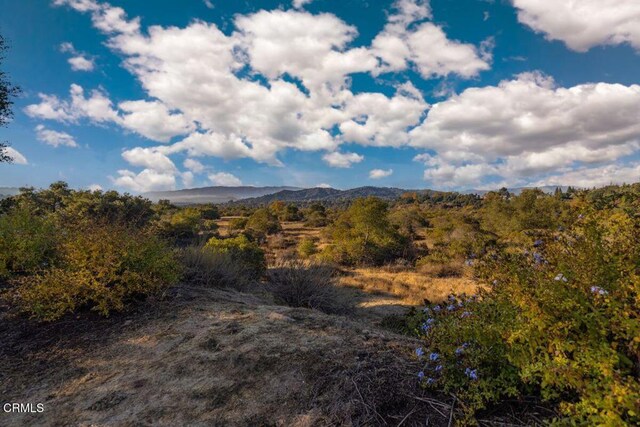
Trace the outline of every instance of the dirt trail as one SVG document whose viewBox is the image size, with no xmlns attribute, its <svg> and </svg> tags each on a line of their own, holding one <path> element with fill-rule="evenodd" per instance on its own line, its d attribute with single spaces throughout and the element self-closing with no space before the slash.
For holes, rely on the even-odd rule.
<svg viewBox="0 0 640 427">
<path fill-rule="evenodd" d="M 396 425 L 404 419 L 403 425 L 446 424 L 448 419 L 408 395 L 424 396 L 417 386 L 415 374 L 418 368 L 411 355 L 417 343 L 413 340 L 348 317 L 330 316 L 316 311 L 276 306 L 266 298 L 231 291 L 183 289 L 177 290 L 165 300 L 140 309 L 139 313 L 106 320 L 75 320 L 17 332 L 17 326 L 5 321 L 2 332 L 6 338 L 1 345 L 0 392 L 3 402 L 44 403 L 45 411 L 39 414 L 0 414 L 0 426 L 124 425 L 281 425 L 285 426 L 338 425 Z"/>
</svg>

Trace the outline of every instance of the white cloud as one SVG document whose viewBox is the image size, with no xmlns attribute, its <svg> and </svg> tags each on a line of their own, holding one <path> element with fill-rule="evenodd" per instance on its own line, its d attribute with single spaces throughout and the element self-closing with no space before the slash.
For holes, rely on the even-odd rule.
<svg viewBox="0 0 640 427">
<path fill-rule="evenodd" d="M 171 113 L 165 105 L 157 101 L 149 101 L 139 100 L 122 102 L 118 106 L 124 113 L 122 116 L 121 125 L 140 134 L 152 140 L 163 142 L 167 142 L 175 136 L 187 134 L 195 130 L 195 125 L 190 121 L 181 113 Z"/>
<path fill-rule="evenodd" d="M 101 185 L 97 184 L 92 184 L 88 186 L 87 189 L 91 191 L 102 191 L 103 189 L 103 187 Z"/>
<path fill-rule="evenodd" d="M 208 175 L 208 177 L 212 184 L 216 186 L 242 186 L 242 181 L 238 178 L 232 174 L 224 172 L 219 172 L 217 173 L 212 173 Z"/>
<path fill-rule="evenodd" d="M 93 71 L 95 64 L 92 60 L 83 56 L 75 56 L 68 59 L 68 61 L 71 66 L 72 70 L 77 71 Z"/>
<path fill-rule="evenodd" d="M 119 170 L 118 173 L 119 176 L 115 178 L 111 178 L 113 183 L 117 186 L 137 192 L 141 192 L 167 190 L 175 189 L 176 185 L 175 175 L 172 173 L 168 173 L 150 169 L 145 169 L 137 174 L 128 170 Z"/>
<path fill-rule="evenodd" d="M 520 74 L 516 79 L 502 82 L 497 86 L 467 89 L 462 93 L 433 106 L 423 124 L 411 131 L 411 145 L 436 151 L 436 155 L 424 155 L 417 159 L 427 164 L 426 179 L 434 183 L 443 183 L 453 187 L 471 184 L 476 180 L 491 175 L 513 181 L 527 179 L 556 170 L 566 170 L 588 164 L 611 162 L 637 152 L 640 146 L 640 86 L 601 83 L 580 85 L 569 88 L 557 87 L 552 79 L 536 73 Z"/>
<path fill-rule="evenodd" d="M 215 6 L 211 0 L 203 0 L 204 3 L 206 7 L 210 9 L 214 9 L 215 7 Z"/>
<path fill-rule="evenodd" d="M 580 0 L 568 1 L 540 0 L 513 0 L 513 4 L 518 10 L 518 18 L 520 22 L 530 27 L 535 31 L 544 33 L 548 39 L 563 41 L 570 48 L 577 51 L 584 52 L 597 45 L 615 45 L 627 43 L 640 51 L 640 3 L 636 0 Z"/>
<path fill-rule="evenodd" d="M 76 84 L 72 84 L 70 88 L 70 100 L 60 100 L 57 96 L 43 94 L 39 94 L 41 101 L 39 104 L 28 105 L 24 110 L 27 115 L 34 118 L 54 120 L 64 122 L 76 122 L 80 119 L 85 118 L 97 123 L 112 122 L 118 122 L 119 120 L 117 113 L 113 108 L 112 102 L 109 99 L 102 91 L 96 90 L 91 91 L 90 97 L 85 97 L 83 88 Z"/>
<path fill-rule="evenodd" d="M 87 55 L 83 53 L 76 50 L 72 43 L 68 42 L 65 42 L 60 45 L 61 52 L 65 53 L 69 53 L 73 56 L 67 60 L 71 66 L 72 70 L 77 71 L 92 71 L 95 66 L 93 59 L 87 57 Z"/>
<path fill-rule="evenodd" d="M 5 152 L 8 156 L 12 158 L 14 164 L 25 165 L 29 164 L 28 163 L 27 158 L 15 149 L 11 147 L 5 147 Z"/>
<path fill-rule="evenodd" d="M 184 187 L 189 188 L 193 186 L 194 179 L 194 175 L 192 171 L 187 171 L 182 173 L 181 174 L 182 181 Z"/>
<path fill-rule="evenodd" d="M 122 153 L 122 157 L 131 165 L 138 166 L 166 173 L 175 173 L 177 170 L 173 162 L 165 155 L 153 148 L 145 148 L 137 147 L 130 150 L 127 150 Z"/>
<path fill-rule="evenodd" d="M 314 0 L 293 0 L 292 3 L 293 7 L 297 9 L 301 9 L 302 8 L 307 4 L 311 3 Z"/>
<path fill-rule="evenodd" d="M 197 160 L 189 158 L 188 158 L 183 162 L 183 166 L 191 171 L 191 172 L 196 173 L 201 173 L 206 169 L 204 165 L 200 162 Z"/>
<path fill-rule="evenodd" d="M 625 165 L 613 164 L 592 168 L 581 168 L 561 174 L 548 177 L 535 182 L 531 185 L 536 186 L 556 185 L 561 186 L 569 185 L 584 188 L 599 187 L 611 184 L 636 183 L 640 178 L 640 163 L 635 163 Z"/>
<path fill-rule="evenodd" d="M 76 147 L 78 146 L 73 136 L 69 135 L 70 134 L 64 132 L 60 132 L 48 129 L 43 125 L 37 125 L 35 129 L 38 139 L 43 142 L 54 147 L 65 146 L 72 147 Z"/>
<path fill-rule="evenodd" d="M 391 176 L 393 173 L 393 169 L 384 170 L 382 169 L 374 169 L 369 172 L 369 178 L 372 179 L 380 179 Z"/>
<path fill-rule="evenodd" d="M 324 155 L 323 160 L 332 167 L 341 168 L 350 168 L 354 163 L 358 163 L 364 160 L 364 156 L 354 153 L 349 152 L 345 153 L 337 152 L 333 152 Z"/>
<path fill-rule="evenodd" d="M 424 78 L 443 77 L 453 73 L 466 78 L 475 77 L 479 72 L 490 69 L 491 53 L 487 50 L 481 50 L 470 44 L 448 39 L 442 28 L 430 22 L 419 22 L 431 17 L 431 10 L 428 1 L 410 0 L 398 0 L 394 5 L 397 12 L 389 17 L 389 21 L 382 32 L 373 40 L 372 47 L 374 53 L 383 61 L 376 73 L 405 70 L 412 62 Z"/>
</svg>

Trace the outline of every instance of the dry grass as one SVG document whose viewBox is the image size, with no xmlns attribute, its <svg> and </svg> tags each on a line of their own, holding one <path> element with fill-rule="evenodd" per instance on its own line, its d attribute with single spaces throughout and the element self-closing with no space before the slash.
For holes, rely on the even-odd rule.
<svg viewBox="0 0 640 427">
<path fill-rule="evenodd" d="M 281 301 L 293 307 L 302 307 L 316 309 L 328 313 L 340 314 L 349 311 L 350 305 L 350 297 L 336 286 L 336 272 L 331 265 L 307 263 L 302 261 L 287 261 L 269 269 L 267 274 L 268 278 L 267 288 Z"/>
<path fill-rule="evenodd" d="M 420 368 L 411 355 L 417 342 L 343 317 L 329 316 L 314 310 L 276 306 L 254 296 L 216 289 L 192 289 L 182 288 L 149 315 L 150 310 L 118 319 L 53 324 L 28 331 L 6 334 L 0 344 L 2 391 L 5 402 L 44 402 L 45 413 L 0 414 L 0 424 L 5 426 L 102 425 L 176 426 L 181 425 L 264 425 L 301 426 L 332 425 L 396 425 L 404 419 L 404 426 L 420 425 L 429 418 L 429 425 L 445 425 L 448 419 L 415 398 L 430 399 L 418 386 L 414 373 Z"/>
<path fill-rule="evenodd" d="M 434 302 L 445 300 L 448 295 L 452 293 L 476 294 L 479 286 L 473 280 L 466 278 L 454 278 L 450 277 L 442 278 L 429 277 L 412 270 L 393 272 L 372 268 L 360 268 L 349 271 L 339 279 L 339 284 L 357 291 L 359 315 L 365 318 L 378 323 L 388 316 L 402 316 L 409 307 L 423 305 L 425 299 Z"/>
</svg>

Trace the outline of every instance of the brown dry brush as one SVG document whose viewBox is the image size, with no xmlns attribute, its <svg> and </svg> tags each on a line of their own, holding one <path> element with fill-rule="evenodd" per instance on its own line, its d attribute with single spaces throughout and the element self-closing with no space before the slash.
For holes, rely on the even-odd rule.
<svg viewBox="0 0 640 427">
<path fill-rule="evenodd" d="M 339 314 L 346 313 L 351 306 L 350 297 L 336 285 L 337 272 L 332 265 L 311 263 L 293 259 L 279 262 L 267 272 L 267 289 L 277 298 L 289 306 L 316 309 L 331 314 Z"/>
</svg>

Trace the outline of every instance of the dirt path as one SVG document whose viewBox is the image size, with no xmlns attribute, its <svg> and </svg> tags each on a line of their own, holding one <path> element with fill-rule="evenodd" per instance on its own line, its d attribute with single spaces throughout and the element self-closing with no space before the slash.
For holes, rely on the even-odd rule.
<svg viewBox="0 0 640 427">
<path fill-rule="evenodd" d="M 418 369 L 411 355 L 416 345 L 415 341 L 346 317 L 329 316 L 316 311 L 277 306 L 258 296 L 218 290 L 179 289 L 166 300 L 138 313 L 102 321 L 80 320 L 18 331 L 15 326 L 5 322 L 1 349 L 0 390 L 3 402 L 44 403 L 45 411 L 39 414 L 0 414 L 0 426 L 115 425 L 299 425 L 396 425 L 409 414 L 402 425 L 446 424 L 446 418 L 407 395 L 423 395 L 417 384 L 415 373 Z"/>
</svg>

